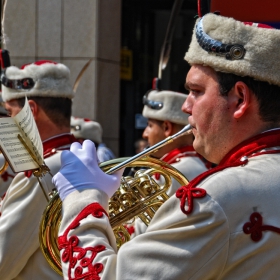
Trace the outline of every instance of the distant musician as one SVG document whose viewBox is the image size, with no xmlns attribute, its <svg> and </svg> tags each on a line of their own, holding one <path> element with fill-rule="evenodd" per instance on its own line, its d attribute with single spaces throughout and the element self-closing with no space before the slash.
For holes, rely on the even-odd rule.
<svg viewBox="0 0 280 280">
<path fill-rule="evenodd" d="M 39 61 L 19 67 L 11 66 L 6 69 L 2 83 L 2 96 L 8 115 L 15 116 L 24 106 L 26 95 L 43 143 L 45 164 L 50 168 L 52 175 L 60 169 L 60 155 L 61 151 L 69 148 L 76 139 L 70 133 L 70 121 L 73 93 L 69 78 L 70 73 L 68 68 L 62 64 L 51 61 Z M 48 202 L 42 191 L 36 178 L 31 171 L 18 173 L 10 185 L 2 202 L 1 208 L 0 227 L 0 278 L 5 280 L 12 279 L 39 280 L 62 279 L 48 264 L 39 246 L 39 226 L 43 212 L 47 206 Z M 52 177 L 48 174 L 41 179 L 45 194 L 50 193 L 54 187 L 52 183 Z M 32 79 L 32 83 L 24 83 L 28 79 Z"/>
<path fill-rule="evenodd" d="M 81 143 L 86 139 L 93 141 L 97 149 L 97 155 L 100 163 L 101 162 L 102 162 L 110 160 L 115 158 L 115 156 L 113 152 L 102 142 L 102 137 L 103 131 L 101 126 L 98 122 L 91 120 L 87 118 L 81 118 L 71 116 L 71 132 L 80 143 Z"/>
<path fill-rule="evenodd" d="M 189 115 L 181 111 L 182 106 L 187 97 L 186 94 L 170 91 L 162 91 L 152 90 L 144 96 L 143 101 L 144 108 L 142 114 L 148 119 L 148 123 L 143 133 L 142 137 L 148 141 L 149 146 L 152 146 L 165 139 L 175 134 L 184 128 L 188 123 L 188 117 Z M 210 168 L 210 164 L 195 151 L 192 144 L 194 138 L 192 134 L 182 136 L 169 143 L 151 155 L 171 165 L 182 173 L 189 181 Z M 137 219 L 134 226 L 135 234 L 136 235 L 143 233 L 146 229 L 146 225 L 139 219 Z M 167 193 L 170 196 L 174 194 L 181 185 L 172 177 L 172 184 Z M 160 184 L 164 184 L 165 181 L 163 177 L 158 174 L 156 174 L 154 179 Z M 130 226 L 130 233 L 132 230 Z"/>
<path fill-rule="evenodd" d="M 170 91 L 161 91 L 153 90 L 144 96 L 143 101 L 144 108 L 142 114 L 148 119 L 148 123 L 143 133 L 142 137 L 148 141 L 149 146 L 152 146 L 183 129 L 188 123 L 188 117 L 189 115 L 181 111 L 182 106 L 187 97 L 186 94 Z M 160 159 L 172 165 L 186 176 L 190 180 L 209 169 L 209 163 L 203 159 L 201 155 L 197 154 L 192 145 L 194 138 L 192 134 L 189 134 L 179 137 L 152 154 L 152 156 Z M 177 190 L 179 186 L 173 185 L 169 193 L 172 194 Z"/>
</svg>

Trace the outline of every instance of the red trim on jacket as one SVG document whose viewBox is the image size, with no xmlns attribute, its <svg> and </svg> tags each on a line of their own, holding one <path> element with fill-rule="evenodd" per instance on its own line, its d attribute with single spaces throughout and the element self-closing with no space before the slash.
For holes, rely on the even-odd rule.
<svg viewBox="0 0 280 280">
<path fill-rule="evenodd" d="M 69 149 L 71 144 L 78 141 L 76 139 L 72 134 L 68 133 L 66 134 L 62 134 L 52 137 L 48 139 L 43 142 L 43 155 L 44 159 L 48 158 L 49 157 L 56 153 L 58 150 L 62 150 Z M 32 176 L 33 172 L 33 170 L 29 170 L 24 172 L 26 177 L 29 178 Z"/>
<path fill-rule="evenodd" d="M 196 152 L 193 147 L 194 146 L 187 146 L 183 147 L 174 149 L 162 157 L 161 160 L 165 161 L 166 163 L 171 164 L 177 162 L 177 159 L 180 158 L 188 156 L 196 157 L 200 157 Z"/>
<path fill-rule="evenodd" d="M 187 185 L 179 188 L 176 193 L 176 197 L 181 200 L 180 205 L 181 211 L 186 214 L 192 213 L 193 208 L 192 199 L 204 197 L 206 193 L 203 195 L 202 189 L 196 187 L 199 183 L 209 176 L 224 169 L 231 167 L 239 166 L 248 163 L 248 158 L 264 154 L 280 153 L 280 150 L 263 150 L 275 147 L 280 146 L 280 129 L 265 132 L 249 139 L 244 141 L 231 150 L 224 158 L 219 165 L 201 174 L 195 178 Z M 188 209 L 186 209 L 186 199 L 188 202 Z"/>
<path fill-rule="evenodd" d="M 262 231 L 272 231 L 278 234 L 280 234 L 280 228 L 278 228 L 274 226 L 267 225 L 263 225 L 262 220 L 263 222 L 263 218 L 260 213 L 256 212 L 255 212 L 251 214 L 250 218 L 250 222 L 245 223 L 243 227 L 243 232 L 246 234 L 250 234 L 251 238 L 254 242 L 257 242 L 261 240 L 262 236 Z"/>
<path fill-rule="evenodd" d="M 62 150 L 69 149 L 71 144 L 75 142 L 77 142 L 77 140 L 73 135 L 69 133 L 65 134 L 61 134 L 54 137 L 48 139 L 43 142 L 43 154 L 44 158 L 46 158 L 55 153 L 56 153 L 56 150 Z"/>
<path fill-rule="evenodd" d="M 68 263 L 68 279 L 74 280 L 83 279 L 92 279 L 96 280 L 100 279 L 99 274 L 103 269 L 103 263 L 97 263 L 93 264 L 94 259 L 98 253 L 103 251 L 107 248 L 102 245 L 98 245 L 94 247 L 87 247 L 83 248 L 78 246 L 80 241 L 78 237 L 74 235 L 67 237 L 70 231 L 78 227 L 81 221 L 91 215 L 96 218 L 101 218 L 105 215 L 108 216 L 106 212 L 100 204 L 96 203 L 92 203 L 85 207 L 76 217 L 67 228 L 64 232 L 63 235 L 58 237 L 59 250 L 63 250 L 61 257 L 62 262 Z M 74 274 L 71 272 L 74 271 Z M 71 276 L 74 275 L 74 278 Z"/>
<path fill-rule="evenodd" d="M 5 172 L 1 174 L 1 178 L 2 178 L 4 182 L 8 181 L 9 177 L 12 178 L 16 177 L 15 176 L 14 174 L 11 174 L 6 171 Z"/>
<path fill-rule="evenodd" d="M 169 164 L 177 163 L 178 159 L 185 157 L 199 157 L 208 169 L 212 167 L 212 163 L 209 162 L 205 159 L 199 154 L 194 150 L 193 146 L 184 146 L 186 147 L 177 148 L 168 153 L 161 158 L 161 159 Z"/>
<path fill-rule="evenodd" d="M 210 168 L 212 164 L 207 161 L 200 155 L 194 150 L 193 146 L 184 146 L 186 147 L 176 148 L 174 149 L 168 153 L 164 155 L 161 159 L 163 161 L 169 164 L 172 164 L 178 162 L 178 159 L 186 157 L 199 157 L 205 165 L 208 170 Z M 160 175 L 159 173 L 155 173 L 154 175 L 156 180 L 158 180 L 160 179 Z"/>
</svg>

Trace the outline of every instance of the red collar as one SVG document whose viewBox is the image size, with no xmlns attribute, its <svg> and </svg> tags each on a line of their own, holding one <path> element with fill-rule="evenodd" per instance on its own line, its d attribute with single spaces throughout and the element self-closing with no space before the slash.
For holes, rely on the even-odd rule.
<svg viewBox="0 0 280 280">
<path fill-rule="evenodd" d="M 274 147 L 280 146 L 280 129 L 276 129 L 278 130 L 273 130 L 265 132 L 244 141 L 231 150 L 223 159 L 218 166 L 210 170 L 203 173 L 190 182 L 193 184 L 197 184 L 209 175 L 224 169 L 228 167 L 232 167 L 242 165 L 247 163 L 249 157 L 257 156 L 261 154 L 280 153 L 280 150 L 266 151 L 263 149 L 268 149 Z"/>
<path fill-rule="evenodd" d="M 185 157 L 199 157 L 206 167 L 208 169 L 212 168 L 212 163 L 209 162 L 205 159 L 199 154 L 194 150 L 193 146 L 186 146 L 184 147 L 175 149 L 163 156 L 161 159 L 169 164 L 172 164 L 178 162 L 178 159 Z"/>
<path fill-rule="evenodd" d="M 65 133 L 66 134 L 61 134 L 50 138 L 44 141 L 43 144 L 43 155 L 44 159 L 45 159 L 51 156 L 57 152 L 57 150 L 62 150 L 69 149 L 71 144 L 74 142 L 77 142 L 76 138 L 71 134 Z M 29 171 L 25 171 L 24 173 L 27 178 L 30 178 L 33 173 L 33 170 L 27 170 Z"/>
<path fill-rule="evenodd" d="M 50 138 L 44 141 L 43 143 L 43 147 L 44 153 L 50 149 L 63 147 L 77 141 L 75 137 L 71 134 L 65 133 L 66 134 L 61 134 Z"/>
<path fill-rule="evenodd" d="M 278 130 L 272 130 L 262 133 L 244 141 L 231 150 L 223 159 L 218 166 L 223 165 L 229 164 L 232 162 L 240 161 L 241 158 L 245 156 L 248 157 L 259 154 L 258 152 L 259 152 L 264 149 L 272 148 L 273 147 L 280 146 L 280 129 L 276 129 Z"/>
<path fill-rule="evenodd" d="M 262 133 L 256 136 L 244 141 L 231 150 L 224 158 L 219 165 L 201 174 L 192 180 L 188 185 L 180 187 L 176 192 L 176 197 L 181 200 L 180 207 L 183 213 L 187 214 L 191 213 L 193 206 L 192 201 L 193 197 L 204 197 L 206 194 L 205 190 L 200 188 L 195 188 L 199 183 L 209 176 L 224 169 L 231 167 L 239 166 L 247 163 L 249 158 L 264 154 L 280 153 L 280 149 L 275 150 L 270 148 L 276 147 L 280 147 L 280 129 L 276 129 L 278 130 L 273 130 Z M 185 202 L 187 198 L 189 204 L 188 209 L 185 209 Z"/>
<path fill-rule="evenodd" d="M 162 157 L 161 160 L 162 160 L 169 164 L 175 163 L 177 158 L 179 158 L 187 156 L 198 156 L 198 155 L 195 151 L 193 147 L 194 146 L 184 146 L 186 147 L 177 148 L 171 151 Z"/>
<path fill-rule="evenodd" d="M 43 142 L 44 158 L 45 158 L 55 153 L 57 151 L 55 150 L 60 150 L 69 149 L 71 143 L 72 144 L 73 142 L 77 142 L 76 138 L 71 134 L 61 134 L 59 135 L 48 139 Z"/>
</svg>

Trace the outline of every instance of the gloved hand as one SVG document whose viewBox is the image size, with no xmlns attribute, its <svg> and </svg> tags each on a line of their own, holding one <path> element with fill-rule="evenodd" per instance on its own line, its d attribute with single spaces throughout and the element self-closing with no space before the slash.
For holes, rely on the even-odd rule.
<svg viewBox="0 0 280 280">
<path fill-rule="evenodd" d="M 53 178 L 53 182 L 59 193 L 61 200 L 65 199 L 67 195 L 76 190 L 95 189 L 104 191 L 108 195 L 109 199 L 119 187 L 123 169 L 120 170 L 111 175 L 106 174 L 99 168 L 98 163 L 95 146 L 93 142 L 89 140 L 84 140 L 82 147 L 80 143 L 76 142 L 72 144 L 69 151 L 63 151 L 61 155 L 61 166 L 60 170 Z"/>
</svg>

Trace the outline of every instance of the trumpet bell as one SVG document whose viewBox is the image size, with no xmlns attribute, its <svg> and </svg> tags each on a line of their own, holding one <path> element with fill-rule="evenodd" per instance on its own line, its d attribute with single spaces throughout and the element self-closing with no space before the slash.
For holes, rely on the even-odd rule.
<svg viewBox="0 0 280 280">
<path fill-rule="evenodd" d="M 147 226 L 161 205 L 168 199 L 167 191 L 171 186 L 173 178 L 182 185 L 188 185 L 188 180 L 184 175 L 172 166 L 160 160 L 147 156 L 129 163 L 126 167 L 141 167 L 142 169 L 138 170 L 133 177 L 122 177 L 121 184 L 119 188 L 109 201 L 109 219 L 116 238 L 116 243 L 118 248 L 123 244 L 130 240 L 130 235 L 127 231 L 125 225 L 136 217 L 139 217 Z M 51 199 L 48 206 L 45 210 L 40 224 L 39 233 L 40 246 L 45 257 L 49 264 L 58 274 L 62 275 L 62 271 L 59 248 L 57 243 L 58 233 L 61 221 L 62 203 L 55 189 L 51 194 Z M 118 158 L 100 164 L 100 168 L 106 173 L 112 168 L 127 160 L 127 158 Z M 164 177 L 164 184 L 159 185 L 152 177 L 156 172 Z"/>
<path fill-rule="evenodd" d="M 55 188 L 49 195 L 50 199 L 49 203 L 43 214 L 40 224 L 39 231 L 39 241 L 42 252 L 50 266 L 60 275 L 63 277 L 60 257 L 60 253 L 57 241 L 59 229 L 61 221 L 62 202 L 59 197 L 58 193 Z"/>
</svg>

